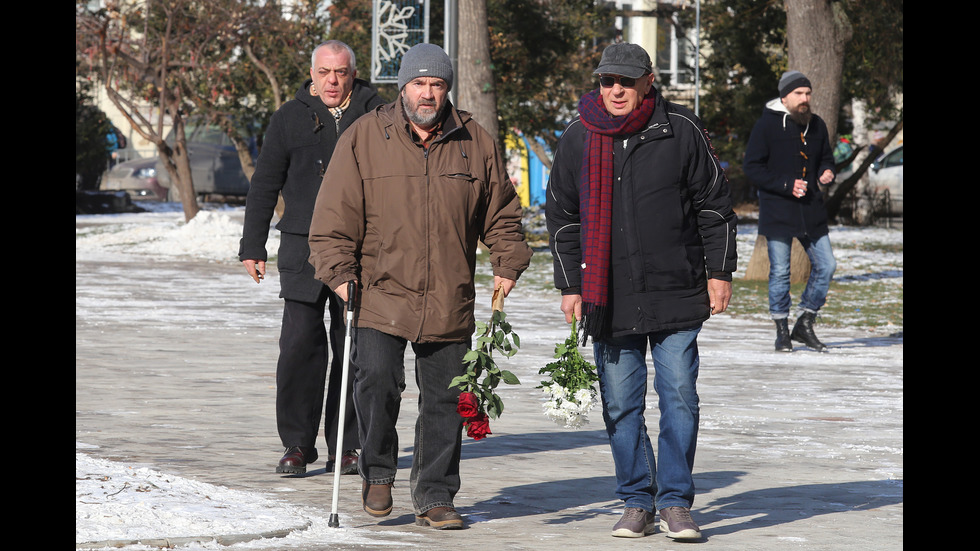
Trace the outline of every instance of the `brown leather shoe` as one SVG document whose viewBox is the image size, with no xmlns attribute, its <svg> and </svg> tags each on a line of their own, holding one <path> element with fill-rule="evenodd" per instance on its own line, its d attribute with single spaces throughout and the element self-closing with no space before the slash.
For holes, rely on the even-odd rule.
<svg viewBox="0 0 980 551">
<path fill-rule="evenodd" d="M 318 455 L 315 449 L 308 449 L 304 452 L 303 448 L 297 446 L 286 449 L 285 453 L 280 460 L 276 470 L 277 473 L 301 474 L 306 472 L 308 463 L 312 463 L 317 460 Z"/>
<path fill-rule="evenodd" d="M 393 505 L 391 494 L 391 488 L 394 484 L 368 484 L 367 481 L 362 481 L 362 491 L 363 509 L 370 515 L 376 517 L 383 517 L 389 515 L 392 509 Z"/>
<path fill-rule="evenodd" d="M 416 517 L 416 525 L 423 526 L 430 526 L 434 528 L 442 530 L 447 529 L 461 529 L 464 525 L 463 519 L 453 507 L 435 507 Z"/>
</svg>

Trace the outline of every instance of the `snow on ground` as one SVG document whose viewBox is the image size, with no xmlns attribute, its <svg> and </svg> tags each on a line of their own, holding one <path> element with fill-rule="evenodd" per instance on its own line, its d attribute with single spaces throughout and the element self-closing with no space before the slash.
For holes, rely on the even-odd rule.
<svg viewBox="0 0 980 551">
<path fill-rule="evenodd" d="M 125 465 L 91 457 L 85 454 L 86 443 L 76 442 L 76 542 L 127 541 L 155 537 L 190 538 L 181 547 L 185 549 L 228 549 L 221 543 L 193 537 L 209 534 L 238 533 L 242 518 L 247 518 L 253 533 L 273 534 L 308 525 L 302 536 L 352 544 L 379 543 L 370 539 L 370 532 L 327 527 L 327 514 L 322 510 L 298 510 L 261 495 L 204 484 L 137 465 Z M 241 207 L 208 206 L 190 222 L 185 223 L 179 205 L 171 203 L 147 204 L 150 212 L 109 215 L 76 216 L 76 259 L 124 262 L 128 259 L 151 257 L 190 257 L 208 261 L 237 263 L 238 242 L 241 236 L 243 211 Z M 835 251 L 839 263 L 838 278 L 880 272 L 883 266 L 899 266 L 899 271 L 885 276 L 901 278 L 901 251 L 894 254 L 839 247 Z M 865 241 L 902 244 L 902 232 L 888 229 L 836 227 L 832 229 L 831 238 L 837 245 Z M 755 237 L 755 225 L 739 227 L 739 255 L 746 259 L 750 256 Z M 234 549 L 267 549 L 270 540 L 236 543 Z M 267 248 L 271 256 L 278 248 L 278 232 L 272 230 Z M 287 546 L 293 536 L 276 539 L 278 545 Z M 153 546 L 127 545 L 133 550 L 158 548 Z M 549 296 L 545 308 L 554 308 L 553 297 Z M 384 547 L 398 546 L 398 542 L 384 541 Z"/>
</svg>

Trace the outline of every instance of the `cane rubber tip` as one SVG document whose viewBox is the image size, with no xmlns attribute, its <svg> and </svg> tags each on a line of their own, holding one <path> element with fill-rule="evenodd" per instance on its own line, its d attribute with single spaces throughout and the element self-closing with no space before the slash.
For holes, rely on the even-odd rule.
<svg viewBox="0 0 980 551">
<path fill-rule="evenodd" d="M 339 527 L 339 521 L 338 514 L 334 513 L 330 515 L 328 522 L 328 526 L 332 528 L 335 528 Z"/>
</svg>

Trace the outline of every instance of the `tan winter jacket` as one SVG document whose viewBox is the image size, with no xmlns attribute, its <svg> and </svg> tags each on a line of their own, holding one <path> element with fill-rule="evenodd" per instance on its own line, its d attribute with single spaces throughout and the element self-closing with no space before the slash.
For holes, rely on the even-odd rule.
<svg viewBox="0 0 980 551">
<path fill-rule="evenodd" d="M 415 342 L 441 342 L 464 341 L 474 334 L 474 278 L 478 239 L 488 247 L 494 275 L 516 280 L 530 263 L 531 251 L 523 237 L 519 199 L 507 176 L 494 139 L 466 113 L 448 106 L 451 114 L 444 124 L 443 134 L 425 149 L 413 141 L 399 100 L 366 114 L 340 137 L 318 195 L 310 231 L 310 261 L 319 280 L 334 289 L 355 278 L 361 285 L 356 326 L 368 327 Z"/>
</svg>

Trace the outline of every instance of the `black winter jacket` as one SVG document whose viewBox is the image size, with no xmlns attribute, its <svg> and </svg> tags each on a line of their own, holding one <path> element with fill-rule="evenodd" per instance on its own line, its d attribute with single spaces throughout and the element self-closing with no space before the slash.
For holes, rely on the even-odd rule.
<svg viewBox="0 0 980 551">
<path fill-rule="evenodd" d="M 744 172 L 751 182 L 759 188 L 759 234 L 769 237 L 796 238 L 808 237 L 814 240 L 829 233 L 823 195 L 818 184 L 819 177 L 826 169 L 835 170 L 833 155 L 825 122 L 814 114 L 808 126 L 798 125 L 777 97 L 766 104 L 762 116 L 753 127 L 743 161 Z M 792 193 L 794 180 L 803 176 L 804 167 L 807 190 L 803 197 L 797 199 Z"/>
<path fill-rule="evenodd" d="M 312 81 L 308 79 L 297 91 L 294 99 L 285 103 L 272 116 L 247 194 L 243 233 L 239 254 L 240 259 L 267 260 L 266 242 L 280 191 L 285 205 L 283 216 L 275 227 L 283 233 L 277 262 L 281 277 L 282 297 L 313 302 L 323 285 L 313 277 L 313 268 L 308 262 L 309 253 L 307 241 L 314 205 L 323 177 L 339 136 L 361 116 L 384 103 L 368 82 L 356 78 L 349 106 L 337 122 L 318 96 L 310 95 L 309 88 Z"/>
<path fill-rule="evenodd" d="M 691 328 L 709 318 L 710 312 L 707 285 L 707 276 L 730 280 L 736 268 L 736 217 L 732 208 L 729 185 L 700 120 L 689 109 L 667 102 L 658 92 L 653 115 L 647 128 L 633 135 L 615 138 L 610 295 L 612 336 Z M 555 285 L 565 294 L 581 294 L 581 263 L 583 246 L 580 228 L 579 196 L 580 176 L 586 130 L 577 118 L 567 127 L 559 142 L 549 181 L 546 212 L 555 269 Z"/>
</svg>

